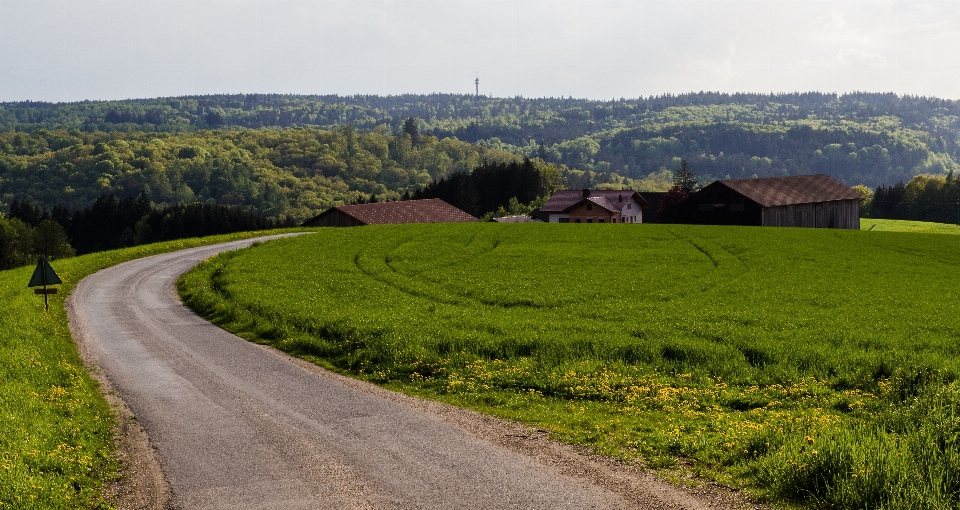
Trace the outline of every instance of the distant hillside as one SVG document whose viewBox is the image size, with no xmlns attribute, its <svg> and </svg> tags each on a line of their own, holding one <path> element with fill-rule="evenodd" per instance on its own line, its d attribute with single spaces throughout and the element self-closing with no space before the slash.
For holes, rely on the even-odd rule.
<svg viewBox="0 0 960 510">
<path fill-rule="evenodd" d="M 297 216 L 365 193 L 398 194 L 459 168 L 469 170 L 482 154 L 536 158 L 595 173 L 597 177 L 567 184 L 623 183 L 619 175 L 655 187 L 684 157 L 705 182 L 719 178 L 745 178 L 822 172 L 851 184 L 881 185 L 908 181 L 916 174 L 947 175 L 960 162 L 960 102 L 933 98 L 861 93 L 840 96 L 815 92 L 773 95 L 704 93 L 606 101 L 559 98 L 495 98 L 445 94 L 388 96 L 308 96 L 261 94 L 222 95 L 56 104 L 31 102 L 0 103 L 0 186 L 1 198 L 28 190 L 32 198 L 47 204 L 61 194 L 48 181 L 62 179 L 86 206 L 98 189 L 115 191 L 125 175 L 102 166 L 100 171 L 69 179 L 77 171 L 39 161 L 42 152 L 60 152 L 82 141 L 91 157 L 96 143 L 145 145 L 154 138 L 179 148 L 201 147 L 206 155 L 237 148 L 285 170 L 274 175 L 302 178 L 317 172 L 318 159 L 286 158 L 290 145 L 279 140 L 304 138 L 276 128 L 305 128 L 312 133 L 345 133 L 348 125 L 359 139 L 377 139 L 375 151 L 361 144 L 364 153 L 344 151 L 342 141 L 332 142 L 317 134 L 312 143 L 337 156 L 348 169 L 319 171 L 324 178 L 341 177 L 342 183 L 295 207 Z M 403 135 L 404 120 L 415 117 L 417 129 L 444 150 L 428 152 L 429 158 L 410 161 L 393 138 Z M 171 152 L 163 157 L 170 192 L 161 179 L 151 198 L 158 202 L 177 198 L 180 179 L 192 175 L 182 160 L 193 160 Z M 261 197 L 276 185 L 289 198 L 307 191 L 280 177 L 262 185 Z M 220 201 L 203 178 L 187 184 L 195 197 Z M 40 185 L 25 186 L 24 173 L 55 172 Z M 136 170 L 141 156 L 123 159 L 124 150 L 110 150 L 113 154 Z M 286 207 L 268 199 L 262 210 L 273 215 Z M 257 205 L 265 201 L 247 192 L 243 203 Z M 272 134 L 242 134 L 242 130 L 265 128 Z M 55 164 L 72 162 L 57 154 Z M 260 138 L 275 142 L 248 142 Z"/>
</svg>

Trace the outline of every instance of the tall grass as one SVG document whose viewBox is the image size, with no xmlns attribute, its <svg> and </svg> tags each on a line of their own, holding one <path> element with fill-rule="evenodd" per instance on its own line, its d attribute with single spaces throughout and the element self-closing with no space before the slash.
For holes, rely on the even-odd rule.
<svg viewBox="0 0 960 510">
<path fill-rule="evenodd" d="M 470 225 L 368 226 L 360 229 L 325 229 L 314 235 L 217 257 L 180 281 L 180 291 L 191 306 L 234 331 L 359 377 L 543 426 L 561 438 L 656 467 L 672 467 L 682 457 L 699 474 L 753 490 L 759 496 L 833 508 L 958 506 L 955 460 L 960 453 L 956 416 L 960 318 L 953 303 L 960 285 L 958 249 L 953 236 L 825 230 L 651 225 Z"/>
<path fill-rule="evenodd" d="M 63 299 L 80 279 L 100 269 L 134 258 L 195 246 L 251 237 L 257 233 L 245 233 L 200 239 L 181 240 L 54 261 L 53 265 L 65 283 L 59 294 L 50 296 L 50 310 L 45 312 L 42 299 L 26 287 L 33 270 L 29 267 L 0 272 L 0 298 L 4 305 L 0 317 L 0 453 L 0 509 L 55 509 L 109 507 L 101 492 L 104 484 L 117 477 L 120 466 L 114 454 L 112 428 L 115 420 L 96 383 L 90 378 L 79 357 L 68 328 Z"/>
</svg>

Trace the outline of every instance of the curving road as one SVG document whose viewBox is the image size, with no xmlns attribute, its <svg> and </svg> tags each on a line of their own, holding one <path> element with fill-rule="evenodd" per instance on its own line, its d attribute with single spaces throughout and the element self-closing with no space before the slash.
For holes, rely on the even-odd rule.
<svg viewBox="0 0 960 510">
<path fill-rule="evenodd" d="M 171 491 L 172 508 L 247 508 L 254 509 L 335 508 L 637 508 L 636 498 L 591 482 L 589 476 L 571 475 L 555 465 L 487 440 L 469 429 L 402 402 L 321 374 L 274 351 L 240 339 L 199 318 L 180 303 L 172 288 L 178 276 L 217 252 L 247 246 L 252 240 L 191 249 L 132 261 L 100 271 L 82 280 L 70 298 L 71 326 L 87 352 L 146 430 Z M 673 497 L 668 507 L 702 506 L 700 502 Z"/>
</svg>

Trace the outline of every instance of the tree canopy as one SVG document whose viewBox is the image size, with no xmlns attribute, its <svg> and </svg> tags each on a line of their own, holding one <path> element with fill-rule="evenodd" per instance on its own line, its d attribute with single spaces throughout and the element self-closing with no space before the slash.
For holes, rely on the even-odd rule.
<svg viewBox="0 0 960 510">
<path fill-rule="evenodd" d="M 683 160 L 696 170 L 701 184 L 720 179 L 826 173 L 850 185 L 878 186 L 910 181 L 919 174 L 945 177 L 960 170 L 960 102 L 934 98 L 860 93 L 728 94 L 702 93 L 600 101 L 566 98 L 503 98 L 448 94 L 384 96 L 320 96 L 248 94 L 65 103 L 0 103 L 0 211 L 18 197 L 49 209 L 90 207 L 101 193 L 133 198 L 144 190 L 155 204 L 199 202 L 252 207 L 259 215 L 305 219 L 328 207 L 370 199 L 393 200 L 456 173 L 467 173 L 487 162 L 508 164 L 528 158 L 557 165 L 568 187 L 626 187 L 661 192 L 673 185 L 673 172 Z"/>
</svg>

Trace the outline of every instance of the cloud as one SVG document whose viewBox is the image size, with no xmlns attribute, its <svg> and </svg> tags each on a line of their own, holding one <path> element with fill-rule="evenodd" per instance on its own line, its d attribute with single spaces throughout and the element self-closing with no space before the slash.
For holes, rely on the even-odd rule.
<svg viewBox="0 0 960 510">
<path fill-rule="evenodd" d="M 735 69 L 733 59 L 736 52 L 736 48 L 735 39 L 727 42 L 725 55 L 719 58 L 708 58 L 690 59 L 688 68 L 691 74 L 699 73 L 702 78 L 701 84 L 708 89 L 721 88 L 739 74 Z"/>
<path fill-rule="evenodd" d="M 882 68 L 887 66 L 887 59 L 881 55 L 870 53 L 857 49 L 840 50 L 831 63 L 832 65 L 851 66 L 860 66 L 864 65 Z"/>
<path fill-rule="evenodd" d="M 867 66 L 881 69 L 887 67 L 887 58 L 881 55 L 872 53 L 859 49 L 847 49 L 843 50 L 839 50 L 833 58 L 816 60 L 817 61 L 805 60 L 800 61 L 801 65 L 811 66 L 838 67 L 848 67 Z"/>
<path fill-rule="evenodd" d="M 390 94 L 444 92 L 473 93 L 475 72 L 481 77 L 481 92 L 505 96 L 569 96 L 601 98 L 687 92 L 692 90 L 755 91 L 788 90 L 893 90 L 897 92 L 960 98 L 960 0 L 829 0 L 362 0 L 0 0 L 0 100 L 76 100 L 231 92 L 358 93 Z"/>
</svg>

